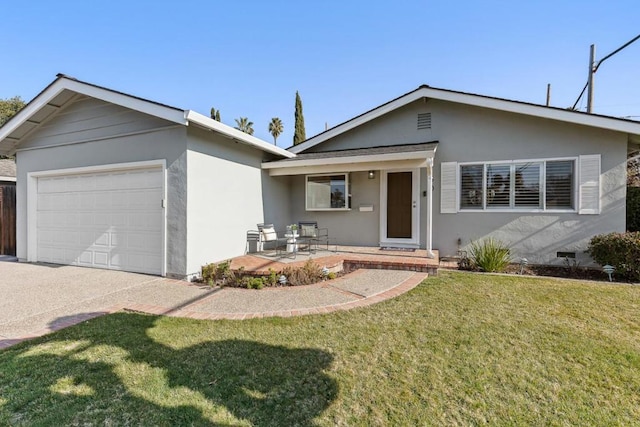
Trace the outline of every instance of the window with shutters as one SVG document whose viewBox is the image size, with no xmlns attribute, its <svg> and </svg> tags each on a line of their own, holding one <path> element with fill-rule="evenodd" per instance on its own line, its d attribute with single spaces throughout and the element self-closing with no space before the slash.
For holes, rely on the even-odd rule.
<svg viewBox="0 0 640 427">
<path fill-rule="evenodd" d="M 472 164 L 461 164 L 459 168 L 460 177 L 459 210 L 488 210 L 549 211 L 553 210 L 576 211 L 576 192 L 575 159 L 565 160 L 512 161 L 508 162 L 491 162 Z"/>
</svg>

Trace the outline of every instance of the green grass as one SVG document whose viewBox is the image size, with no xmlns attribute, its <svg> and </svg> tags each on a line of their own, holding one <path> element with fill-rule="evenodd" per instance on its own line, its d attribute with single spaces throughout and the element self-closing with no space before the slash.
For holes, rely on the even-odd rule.
<svg viewBox="0 0 640 427">
<path fill-rule="evenodd" d="M 442 272 L 401 297 L 364 309 L 319 316 L 241 321 L 202 321 L 126 313 L 112 314 L 0 352 L 0 425 L 463 425 L 476 424 L 557 425 L 633 425 L 640 421 L 640 287 L 542 279 Z"/>
</svg>

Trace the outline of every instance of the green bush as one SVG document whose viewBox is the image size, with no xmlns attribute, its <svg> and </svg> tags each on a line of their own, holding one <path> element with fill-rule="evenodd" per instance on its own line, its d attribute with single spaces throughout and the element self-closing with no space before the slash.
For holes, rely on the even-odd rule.
<svg viewBox="0 0 640 427">
<path fill-rule="evenodd" d="M 627 191 L 626 222 L 626 230 L 630 232 L 636 232 L 640 231 L 640 187 L 627 187 Z"/>
<path fill-rule="evenodd" d="M 614 266 L 616 270 L 614 274 L 634 282 L 640 281 L 640 232 L 629 232 L 625 233 L 613 233 L 594 236 L 591 240 L 587 251 L 596 262 L 603 266 L 607 264 Z"/>
<path fill-rule="evenodd" d="M 216 270 L 216 265 L 215 263 L 211 263 L 205 265 L 201 267 L 201 274 L 203 282 L 209 284 L 210 286 L 214 286 L 216 277 L 215 278 Z"/>
<path fill-rule="evenodd" d="M 489 272 L 503 272 L 511 261 L 510 250 L 502 241 L 493 238 L 489 238 L 479 242 L 471 242 L 470 247 L 470 259 L 473 265 L 482 271 Z"/>
<path fill-rule="evenodd" d="M 324 276 L 321 267 L 310 259 L 302 267 L 296 268 L 287 266 L 283 269 L 282 273 L 287 279 L 289 285 L 294 286 L 306 285 L 318 282 L 322 280 Z"/>
<path fill-rule="evenodd" d="M 264 286 L 264 279 L 261 277 L 253 277 L 248 279 L 246 287 L 249 289 L 262 289 Z"/>
<path fill-rule="evenodd" d="M 201 275 L 203 281 L 211 286 L 219 285 L 220 286 L 231 285 L 236 282 L 236 278 L 235 274 L 230 267 L 232 261 L 228 260 L 217 264 L 213 263 L 207 264 L 201 267 Z"/>
</svg>

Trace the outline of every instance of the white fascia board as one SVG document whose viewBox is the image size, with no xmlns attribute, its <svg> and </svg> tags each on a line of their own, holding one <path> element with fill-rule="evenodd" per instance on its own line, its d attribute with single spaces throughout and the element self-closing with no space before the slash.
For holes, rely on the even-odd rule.
<svg viewBox="0 0 640 427">
<path fill-rule="evenodd" d="M 160 105 L 147 101 L 93 86 L 78 81 L 72 80 L 63 77 L 56 80 L 53 84 L 40 94 L 15 116 L 0 129 L 0 141 L 3 140 L 64 90 L 68 90 L 138 111 L 176 123 L 186 125 L 186 122 L 183 111 Z"/>
<path fill-rule="evenodd" d="M 378 170 L 406 169 L 415 168 L 426 168 L 428 165 L 428 159 L 422 158 L 420 159 L 409 159 L 380 162 L 349 163 L 333 164 L 320 164 L 312 166 L 300 166 L 288 168 L 275 168 L 269 170 L 269 176 L 281 176 L 304 175 L 324 173 L 344 173 L 361 171 Z"/>
<path fill-rule="evenodd" d="M 17 181 L 16 177 L 14 177 L 0 176 L 0 182 L 4 181 L 15 182 Z"/>
<path fill-rule="evenodd" d="M 185 117 L 188 122 L 192 122 L 206 128 L 217 132 L 264 151 L 284 157 L 289 158 L 295 157 L 295 154 L 253 136 L 245 133 L 222 123 L 196 112 L 188 109 L 185 113 Z"/>
<path fill-rule="evenodd" d="M 59 81 L 64 83 L 64 89 L 66 89 L 111 103 L 157 117 L 179 124 L 186 125 L 183 110 L 176 109 L 161 105 L 109 90 L 85 84 L 78 81 L 63 78 Z"/>
<path fill-rule="evenodd" d="M 348 165 L 362 163 L 368 163 L 394 161 L 401 160 L 425 159 L 434 157 L 435 150 L 430 150 L 392 153 L 343 157 L 323 158 L 299 160 L 266 162 L 262 164 L 262 169 L 284 169 L 302 167 L 307 167 L 323 165 Z"/>
<path fill-rule="evenodd" d="M 499 99 L 478 95 L 424 87 L 416 90 L 391 102 L 381 106 L 345 123 L 309 139 L 304 142 L 289 149 L 292 153 L 299 153 L 303 151 L 379 117 L 389 112 L 422 98 L 428 98 L 509 112 L 554 120 L 587 126 L 612 130 L 636 135 L 640 135 L 640 123 L 629 122 L 610 117 L 587 114 L 512 101 Z"/>
<path fill-rule="evenodd" d="M 503 111 L 583 125 L 634 134 L 640 134 L 640 123 L 627 122 L 613 118 L 558 109 L 522 103 L 515 101 L 503 100 L 476 95 L 452 92 L 429 88 L 423 88 L 421 91 L 425 97 Z"/>
</svg>

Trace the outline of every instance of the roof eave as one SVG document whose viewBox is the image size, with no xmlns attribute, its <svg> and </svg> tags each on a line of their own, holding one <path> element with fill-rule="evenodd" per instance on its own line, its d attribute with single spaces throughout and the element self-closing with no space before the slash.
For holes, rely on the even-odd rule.
<svg viewBox="0 0 640 427">
<path fill-rule="evenodd" d="M 238 141 L 259 149 L 266 152 L 287 158 L 295 157 L 296 155 L 286 150 L 250 135 L 196 112 L 188 109 L 185 113 L 186 120 L 234 139 Z"/>
</svg>

